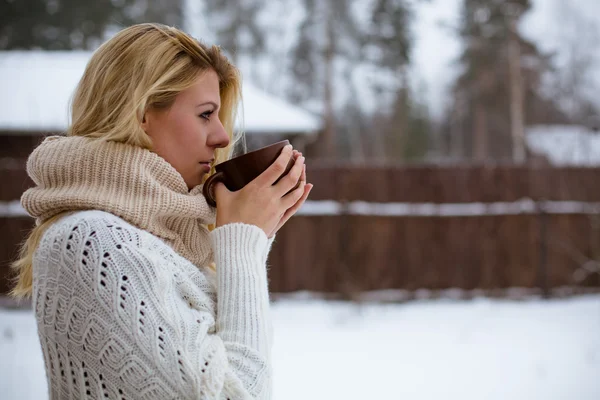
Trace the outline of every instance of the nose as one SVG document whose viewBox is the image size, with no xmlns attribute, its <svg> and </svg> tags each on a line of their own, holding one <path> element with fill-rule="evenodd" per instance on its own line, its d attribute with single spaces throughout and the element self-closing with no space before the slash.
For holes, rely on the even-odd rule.
<svg viewBox="0 0 600 400">
<path fill-rule="evenodd" d="M 230 140 L 229 136 L 223 125 L 220 120 L 217 120 L 212 130 L 209 134 L 207 140 L 207 145 L 211 147 L 218 148 L 224 148 L 229 144 Z"/>
</svg>

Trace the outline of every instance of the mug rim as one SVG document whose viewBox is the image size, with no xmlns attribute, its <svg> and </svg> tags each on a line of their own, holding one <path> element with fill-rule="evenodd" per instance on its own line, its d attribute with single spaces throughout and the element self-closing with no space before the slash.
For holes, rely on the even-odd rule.
<svg viewBox="0 0 600 400">
<path fill-rule="evenodd" d="M 286 140 L 279 141 L 271 144 L 251 151 L 230 159 L 222 162 L 216 165 L 215 166 L 215 170 L 216 170 L 221 166 L 231 161 L 236 160 L 236 161 L 244 157 L 249 155 L 253 155 L 253 153 L 256 153 L 268 148 L 274 147 L 283 143 L 285 143 L 282 147 L 290 143 L 288 139 L 284 139 Z"/>
</svg>

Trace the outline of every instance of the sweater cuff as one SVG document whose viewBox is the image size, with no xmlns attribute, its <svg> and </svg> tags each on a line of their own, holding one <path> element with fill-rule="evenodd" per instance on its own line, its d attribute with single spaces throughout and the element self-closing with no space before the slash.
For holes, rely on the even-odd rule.
<svg viewBox="0 0 600 400">
<path fill-rule="evenodd" d="M 266 251 L 268 253 L 272 239 L 268 239 L 263 230 L 254 225 L 239 223 L 231 223 L 217 228 L 210 232 L 215 254 L 215 260 L 219 266 L 219 261 L 227 261 L 233 256 L 238 260 L 240 255 L 244 260 L 253 259 L 257 259 L 261 260 Z"/>
<path fill-rule="evenodd" d="M 269 303 L 267 278 L 265 262 L 263 257 L 268 248 L 269 241 L 263 230 L 253 225 L 235 223 L 225 225 L 216 229 L 211 232 L 216 264 L 218 297 L 217 310 L 217 328 L 221 337 L 227 342 L 243 343 L 261 352 L 268 351 L 269 334 L 268 329 L 268 307 Z"/>
<path fill-rule="evenodd" d="M 272 245 L 275 240 L 276 236 L 274 235 L 273 237 L 269 238 L 267 244 L 263 253 L 263 262 L 266 263 L 268 258 L 268 256 L 272 247 Z"/>
</svg>

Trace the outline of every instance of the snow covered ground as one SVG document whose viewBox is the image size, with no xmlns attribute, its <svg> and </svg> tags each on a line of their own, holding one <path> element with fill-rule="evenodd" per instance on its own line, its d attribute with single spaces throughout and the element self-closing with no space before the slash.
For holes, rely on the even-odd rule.
<svg viewBox="0 0 600 400">
<path fill-rule="evenodd" d="M 423 400 L 457 399 L 464 400 L 533 400 L 537 399 L 552 400 L 564 399 L 589 400 L 600 398 L 600 295 L 589 295 L 566 299 L 514 301 L 479 298 L 471 301 L 439 300 L 416 301 L 403 304 L 354 304 L 313 300 L 280 300 L 273 305 L 275 329 L 274 358 L 274 400 L 334 399 L 373 399 L 377 398 Z M 0 310 L 0 399 L 47 399 L 42 358 L 36 335 L 34 318 L 30 310 Z"/>
</svg>

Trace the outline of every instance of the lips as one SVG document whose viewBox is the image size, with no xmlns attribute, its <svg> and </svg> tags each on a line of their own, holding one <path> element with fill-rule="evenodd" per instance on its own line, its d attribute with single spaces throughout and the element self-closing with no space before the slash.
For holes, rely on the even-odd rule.
<svg viewBox="0 0 600 400">
<path fill-rule="evenodd" d="M 205 172 L 209 172 L 210 171 L 212 167 L 211 166 L 214 160 L 210 160 L 212 161 L 203 161 L 199 163 L 202 167 Z"/>
</svg>

